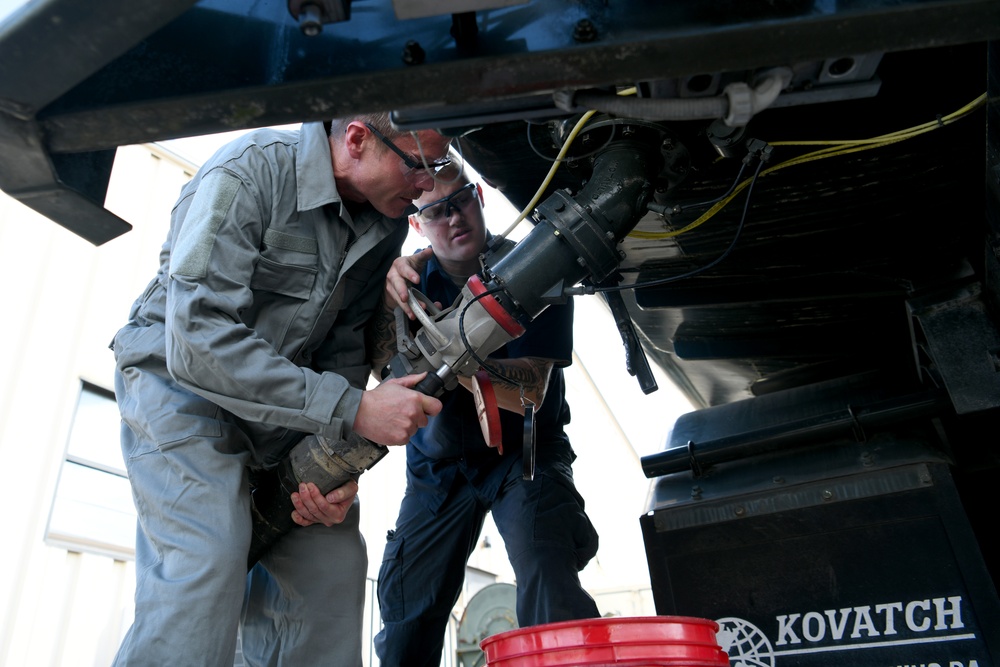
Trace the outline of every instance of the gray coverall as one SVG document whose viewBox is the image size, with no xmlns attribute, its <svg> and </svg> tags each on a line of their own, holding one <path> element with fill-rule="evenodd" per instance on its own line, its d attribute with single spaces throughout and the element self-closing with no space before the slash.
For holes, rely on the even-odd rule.
<svg viewBox="0 0 1000 667">
<path fill-rule="evenodd" d="M 122 416 L 122 446 L 138 512 L 136 617 L 117 655 L 115 665 L 232 665 L 241 613 L 244 658 L 250 665 L 361 665 L 361 635 L 367 560 L 356 501 L 343 524 L 293 529 L 246 575 L 246 561 L 251 535 L 247 468 L 273 465 L 304 432 L 342 439 L 350 430 L 370 371 L 364 343 L 364 327 L 378 306 L 386 274 L 407 233 L 406 219 L 389 219 L 368 206 L 352 220 L 336 190 L 328 140 L 321 123 L 311 123 L 296 132 L 264 130 L 247 134 L 217 152 L 182 191 L 172 216 L 157 275 L 132 307 L 128 323 L 115 335 L 116 394 Z"/>
</svg>

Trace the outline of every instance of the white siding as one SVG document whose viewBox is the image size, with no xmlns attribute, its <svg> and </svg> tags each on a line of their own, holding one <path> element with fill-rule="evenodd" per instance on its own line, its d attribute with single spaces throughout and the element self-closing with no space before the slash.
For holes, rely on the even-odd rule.
<svg viewBox="0 0 1000 667">
<path fill-rule="evenodd" d="M 108 208 L 136 225 L 133 231 L 97 248 L 5 195 L 0 195 L 0 282 L 3 286 L 2 323 L 0 330 L 0 457 L 5 469 L 0 491 L 4 520 L 4 545 L 0 552 L 0 665 L 108 665 L 125 629 L 131 621 L 134 572 L 133 562 L 46 545 L 45 532 L 82 380 L 111 390 L 113 359 L 107 344 L 125 319 L 131 303 L 155 272 L 158 252 L 169 222 L 169 211 L 181 185 L 189 179 L 193 166 L 151 145 L 120 148 L 107 200 Z"/>
</svg>

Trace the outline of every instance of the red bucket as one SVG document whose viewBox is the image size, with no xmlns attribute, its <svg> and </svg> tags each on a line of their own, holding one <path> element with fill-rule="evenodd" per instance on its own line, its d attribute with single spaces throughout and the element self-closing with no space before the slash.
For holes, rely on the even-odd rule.
<svg viewBox="0 0 1000 667">
<path fill-rule="evenodd" d="M 512 630 L 488 637 L 480 643 L 488 667 L 590 667 L 613 666 L 729 667 L 729 658 L 716 641 L 717 623 L 707 619 L 673 616 L 653 616 L 649 617 L 614 617 L 552 623 Z"/>
</svg>

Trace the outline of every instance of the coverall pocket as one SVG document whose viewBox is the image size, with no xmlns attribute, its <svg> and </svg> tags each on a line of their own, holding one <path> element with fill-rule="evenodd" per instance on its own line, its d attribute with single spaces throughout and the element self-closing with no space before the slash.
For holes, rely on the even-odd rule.
<svg viewBox="0 0 1000 667">
<path fill-rule="evenodd" d="M 158 448 L 162 450 L 195 436 L 219 437 L 222 432 L 220 421 L 220 408 L 210 401 L 194 395 L 178 386 L 175 382 L 156 373 L 132 367 L 124 369 L 121 374 L 118 396 L 119 407 L 123 422 L 138 436 L 132 450 L 125 453 L 128 458 L 134 458 Z"/>
<path fill-rule="evenodd" d="M 366 296 L 368 301 L 374 303 L 381 295 L 382 289 L 373 290 L 371 286 L 375 283 L 381 285 L 384 281 L 380 279 L 373 281 L 373 276 L 380 266 L 380 262 L 376 258 L 365 257 L 360 259 L 345 272 L 342 277 L 343 289 L 342 303 L 349 304 L 356 302 L 361 296 Z"/>
<path fill-rule="evenodd" d="M 250 283 L 253 294 L 253 304 L 240 315 L 244 322 L 256 331 L 257 335 L 279 348 L 287 338 L 306 334 L 293 330 L 300 310 L 310 297 L 318 274 L 316 266 L 317 255 L 283 250 L 282 259 L 287 260 L 290 255 L 296 255 L 294 263 L 278 262 L 264 255 L 259 259 Z"/>
<path fill-rule="evenodd" d="M 147 326 L 139 326 L 131 323 L 118 331 L 115 336 L 112 345 L 117 367 L 123 369 L 134 366 L 148 365 L 151 360 L 157 363 L 165 363 L 165 331 L 163 323 L 154 323 Z"/>
<path fill-rule="evenodd" d="M 405 616 L 402 577 L 402 553 L 404 540 L 396 537 L 395 531 L 389 531 L 378 580 L 378 596 L 382 617 L 385 622 L 398 622 L 403 620 Z"/>
<path fill-rule="evenodd" d="M 578 570 L 582 570 L 597 553 L 599 544 L 599 536 L 585 510 L 585 502 L 572 481 L 572 472 L 568 465 L 556 464 L 539 476 L 539 481 L 542 486 L 539 501 L 538 509 L 535 516 L 534 539 L 538 542 L 555 541 L 573 545 Z"/>
<path fill-rule="evenodd" d="M 301 256 L 304 264 L 277 262 L 264 256 L 260 257 L 251 280 L 250 288 L 254 291 L 263 291 L 303 300 L 307 299 L 311 293 L 318 273 L 317 264 L 317 256 L 304 253 L 294 253 Z"/>
</svg>

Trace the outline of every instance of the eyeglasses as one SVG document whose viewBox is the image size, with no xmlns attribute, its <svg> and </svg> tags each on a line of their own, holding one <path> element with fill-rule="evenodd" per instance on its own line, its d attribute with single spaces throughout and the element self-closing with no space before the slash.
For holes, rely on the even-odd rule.
<svg viewBox="0 0 1000 667">
<path fill-rule="evenodd" d="M 468 183 L 454 193 L 418 208 L 415 215 L 423 224 L 434 224 L 446 221 L 451 215 L 453 210 L 464 210 L 476 197 L 476 183 Z"/>
<path fill-rule="evenodd" d="M 402 162 L 400 169 L 404 176 L 411 181 L 416 181 L 428 176 L 432 177 L 451 163 L 451 159 L 447 157 L 428 162 L 422 157 L 420 161 L 404 152 L 393 142 L 384 135 L 370 123 L 365 122 L 366 127 L 384 144 L 401 158 Z"/>
</svg>

